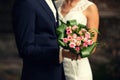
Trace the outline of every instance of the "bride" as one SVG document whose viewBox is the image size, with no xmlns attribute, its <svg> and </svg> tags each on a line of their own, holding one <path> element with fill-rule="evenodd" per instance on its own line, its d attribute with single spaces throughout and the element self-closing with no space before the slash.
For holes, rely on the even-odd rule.
<svg viewBox="0 0 120 80">
<path fill-rule="evenodd" d="M 59 18 L 65 22 L 68 20 L 76 19 L 77 21 L 78 22 L 85 25 L 90 28 L 94 28 L 98 29 L 99 25 L 99 16 L 97 7 L 93 2 L 86 0 L 64 0 L 61 5 L 58 9 L 59 14 Z M 92 80 L 92 73 L 88 58 L 87 57 L 85 58 L 80 58 L 80 55 L 76 61 L 75 58 L 76 60 L 76 56 L 75 54 L 71 54 L 71 52 L 67 50 L 63 49 L 62 50 L 62 56 L 63 64 L 66 80 Z M 98 36 L 97 32 L 93 31 L 95 32 L 94 42 L 98 41 L 97 40 L 97 34 Z M 93 54 L 95 50 L 96 49 L 94 49 Z"/>
</svg>

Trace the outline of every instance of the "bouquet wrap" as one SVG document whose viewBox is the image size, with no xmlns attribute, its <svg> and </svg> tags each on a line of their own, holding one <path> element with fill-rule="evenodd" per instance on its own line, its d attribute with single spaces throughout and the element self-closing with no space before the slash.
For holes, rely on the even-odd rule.
<svg viewBox="0 0 120 80">
<path fill-rule="evenodd" d="M 90 56 L 94 48 L 96 47 L 97 43 L 98 42 L 93 42 L 89 45 L 88 41 L 89 42 L 92 41 L 92 37 L 94 37 L 94 33 L 89 31 L 89 29 L 87 29 L 85 25 L 79 23 L 78 25 L 76 20 L 68 20 L 65 24 L 62 20 L 61 22 L 61 26 L 60 24 L 57 29 L 58 39 L 58 44 L 63 47 L 63 48 L 68 49 L 73 53 L 75 54 L 79 54 L 82 58 Z M 81 44 L 77 45 L 79 44 L 76 45 L 77 42 Z M 72 40 L 68 40 L 68 36 L 69 38 Z M 81 36 L 82 38 L 79 40 L 79 39 Z M 71 46 L 72 44 L 73 43 L 73 46 Z M 72 42 L 75 42 L 75 45 L 74 43 Z M 72 36 L 71 38 L 69 37 Z M 64 40 L 66 39 L 67 41 Z M 88 36 L 87 34 L 88 32 Z"/>
</svg>

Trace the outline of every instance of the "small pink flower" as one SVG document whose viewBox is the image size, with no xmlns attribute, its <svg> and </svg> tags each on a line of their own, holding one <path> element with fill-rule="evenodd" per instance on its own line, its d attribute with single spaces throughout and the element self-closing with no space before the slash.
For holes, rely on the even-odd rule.
<svg viewBox="0 0 120 80">
<path fill-rule="evenodd" d="M 83 47 L 87 47 L 88 45 L 87 41 L 86 43 L 85 41 L 83 44 Z"/>
<path fill-rule="evenodd" d="M 85 42 L 89 41 L 87 40 L 89 39 L 85 37 L 83 40 Z"/>
<path fill-rule="evenodd" d="M 88 32 L 86 32 L 85 35 L 86 38 L 90 38 L 90 33 Z"/>
<path fill-rule="evenodd" d="M 67 29 L 65 30 L 71 30 L 71 26 L 69 26 L 65 28 Z"/>
<path fill-rule="evenodd" d="M 72 40 L 72 36 L 68 35 L 67 38 L 70 42 Z"/>
<path fill-rule="evenodd" d="M 67 38 L 63 38 L 63 42 L 66 43 L 68 42 L 68 39 Z"/>
<path fill-rule="evenodd" d="M 81 39 L 84 40 L 84 36 L 81 36 Z"/>
<path fill-rule="evenodd" d="M 75 39 L 78 37 L 76 36 L 78 35 L 74 34 L 71 36 Z"/>
<path fill-rule="evenodd" d="M 71 48 L 75 48 L 76 44 L 74 42 L 70 42 L 69 47 Z"/>
<path fill-rule="evenodd" d="M 79 27 L 75 25 L 74 25 L 72 28 L 72 30 L 75 30 Z"/>
<path fill-rule="evenodd" d="M 75 43 L 78 41 L 75 39 L 70 40 Z"/>
<path fill-rule="evenodd" d="M 75 49 L 78 53 L 80 51 L 80 47 L 76 47 Z"/>
<path fill-rule="evenodd" d="M 87 41 L 88 45 L 92 45 L 93 43 L 93 41 L 91 40 L 89 40 Z"/>
<path fill-rule="evenodd" d="M 77 32 L 80 34 L 78 35 L 82 35 L 83 34 L 82 31 Z"/>
<path fill-rule="evenodd" d="M 81 41 L 77 41 L 76 44 L 78 46 L 82 45 L 81 44 Z"/>
<path fill-rule="evenodd" d="M 72 33 L 72 31 L 71 30 L 67 30 L 66 33 L 67 35 L 68 33 L 68 35 Z"/>
<path fill-rule="evenodd" d="M 76 40 L 82 40 L 82 36 L 78 37 L 77 36 Z"/>
</svg>

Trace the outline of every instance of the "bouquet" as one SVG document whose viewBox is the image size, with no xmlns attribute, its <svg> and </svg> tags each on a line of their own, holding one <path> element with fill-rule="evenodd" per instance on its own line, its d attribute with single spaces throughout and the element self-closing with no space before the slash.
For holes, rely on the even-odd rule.
<svg viewBox="0 0 120 80">
<path fill-rule="evenodd" d="M 84 25 L 79 23 L 78 25 L 76 20 L 68 20 L 65 24 L 61 19 L 61 25 L 59 25 L 58 29 L 57 27 L 58 40 L 58 44 L 64 48 L 64 49 L 68 49 L 69 50 L 73 53 L 81 56 L 82 58 L 87 57 L 91 55 L 91 53 L 96 46 L 97 44 L 97 42 L 93 42 L 94 32 L 90 31 L 90 29 L 89 29 Z"/>
</svg>

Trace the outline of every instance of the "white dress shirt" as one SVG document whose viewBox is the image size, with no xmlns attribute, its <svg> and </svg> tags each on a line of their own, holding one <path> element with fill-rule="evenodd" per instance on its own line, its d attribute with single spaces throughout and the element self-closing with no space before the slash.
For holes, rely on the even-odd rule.
<svg viewBox="0 0 120 80">
<path fill-rule="evenodd" d="M 52 11 L 54 15 L 54 16 L 56 20 L 56 10 L 52 2 L 52 0 L 45 0 L 48 5 Z"/>
</svg>

